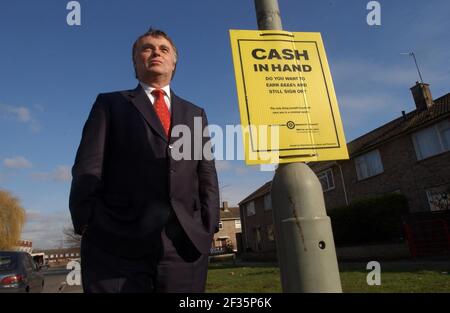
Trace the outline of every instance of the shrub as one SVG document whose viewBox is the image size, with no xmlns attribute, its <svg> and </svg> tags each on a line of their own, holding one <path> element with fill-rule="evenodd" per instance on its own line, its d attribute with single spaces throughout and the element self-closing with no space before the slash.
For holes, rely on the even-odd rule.
<svg viewBox="0 0 450 313">
<path fill-rule="evenodd" d="M 402 217 L 409 212 L 408 202 L 406 197 L 400 194 L 390 194 L 381 197 L 364 200 L 353 203 L 348 206 L 340 207 L 327 212 L 331 219 L 333 229 L 333 233 L 336 245 L 358 244 L 396 242 L 401 241 L 403 236 Z"/>
</svg>

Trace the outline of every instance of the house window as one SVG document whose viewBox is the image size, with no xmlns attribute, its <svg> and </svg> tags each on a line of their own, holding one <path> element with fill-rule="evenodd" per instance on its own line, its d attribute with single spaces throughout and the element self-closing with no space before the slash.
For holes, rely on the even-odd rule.
<svg viewBox="0 0 450 313">
<path fill-rule="evenodd" d="M 450 185 L 444 185 L 446 186 L 442 186 L 433 188 L 426 190 L 426 194 L 428 199 L 430 210 L 433 211 L 450 210 Z"/>
<path fill-rule="evenodd" d="M 269 224 L 271 225 L 267 225 L 267 233 L 268 239 L 269 241 L 273 241 L 275 240 L 274 231 L 274 224 Z"/>
<path fill-rule="evenodd" d="M 239 220 L 235 220 L 235 228 L 237 229 L 241 229 L 241 221 Z"/>
<path fill-rule="evenodd" d="M 222 229 L 223 228 L 223 224 L 221 220 L 219 223 L 219 229 Z"/>
<path fill-rule="evenodd" d="M 251 216 L 256 214 L 255 208 L 254 201 L 252 201 L 246 204 L 247 216 Z"/>
<path fill-rule="evenodd" d="M 267 210 L 271 210 L 272 208 L 271 200 L 271 196 L 270 193 L 264 196 L 264 208 L 267 212 Z"/>
<path fill-rule="evenodd" d="M 428 157 L 436 155 L 446 151 L 450 150 L 450 120 L 445 120 L 432 126 L 421 130 L 417 132 L 412 135 L 414 146 L 416 153 L 417 159 L 420 160 L 424 159 Z"/>
<path fill-rule="evenodd" d="M 374 150 L 356 158 L 355 159 L 355 164 L 357 173 L 358 181 L 381 173 L 384 171 L 379 151 L 378 150 Z"/>
<path fill-rule="evenodd" d="M 328 169 L 328 170 L 321 172 L 317 175 L 321 183 L 323 191 L 324 192 L 334 189 L 335 189 L 335 187 L 332 169 Z"/>
</svg>

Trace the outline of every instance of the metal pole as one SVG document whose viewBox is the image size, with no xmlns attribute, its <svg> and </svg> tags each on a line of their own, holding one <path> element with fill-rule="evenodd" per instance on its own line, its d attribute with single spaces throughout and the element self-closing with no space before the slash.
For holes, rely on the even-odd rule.
<svg viewBox="0 0 450 313">
<path fill-rule="evenodd" d="M 280 264 L 281 279 L 283 292 L 342 292 L 339 271 L 330 219 L 327 215 L 321 185 L 315 173 L 304 163 L 280 164 L 273 179 L 271 192 L 278 257 Z"/>
<path fill-rule="evenodd" d="M 411 52 L 410 55 L 412 55 L 414 59 L 415 63 L 420 79 L 420 80 L 423 85 L 423 81 L 419 68 L 414 52 Z"/>
<path fill-rule="evenodd" d="M 423 81 L 421 73 L 415 56 L 414 52 L 411 52 L 407 53 L 399 53 L 403 55 L 408 55 L 413 57 L 420 80 L 420 81 L 423 85 Z"/>
<path fill-rule="evenodd" d="M 258 29 L 263 30 L 282 30 L 282 26 L 279 9 L 277 0 L 254 0 L 257 17 Z"/>
<path fill-rule="evenodd" d="M 277 251 L 283 292 L 342 292 L 332 230 L 330 220 L 326 213 L 321 185 L 315 173 L 304 163 L 279 164 L 272 182 L 271 193 Z M 259 30 L 282 30 L 280 14 L 277 0 L 254 0 L 257 16 Z"/>
</svg>

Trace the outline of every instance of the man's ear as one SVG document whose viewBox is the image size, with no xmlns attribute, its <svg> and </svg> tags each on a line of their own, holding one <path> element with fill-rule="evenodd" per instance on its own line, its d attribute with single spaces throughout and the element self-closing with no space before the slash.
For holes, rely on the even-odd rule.
<svg viewBox="0 0 450 313">
<path fill-rule="evenodd" d="M 174 68 L 172 72 L 171 79 L 172 80 L 174 76 L 176 71 L 177 63 L 175 63 Z"/>
</svg>

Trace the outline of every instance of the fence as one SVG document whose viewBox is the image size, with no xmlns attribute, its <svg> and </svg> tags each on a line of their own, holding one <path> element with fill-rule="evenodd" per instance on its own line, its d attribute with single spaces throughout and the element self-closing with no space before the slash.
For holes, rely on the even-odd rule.
<svg viewBox="0 0 450 313">
<path fill-rule="evenodd" d="M 450 237 L 448 224 L 446 220 L 438 218 L 440 219 L 435 219 L 405 222 L 404 226 L 406 237 L 411 255 L 414 258 L 425 256 L 441 256 L 450 253 Z"/>
</svg>

